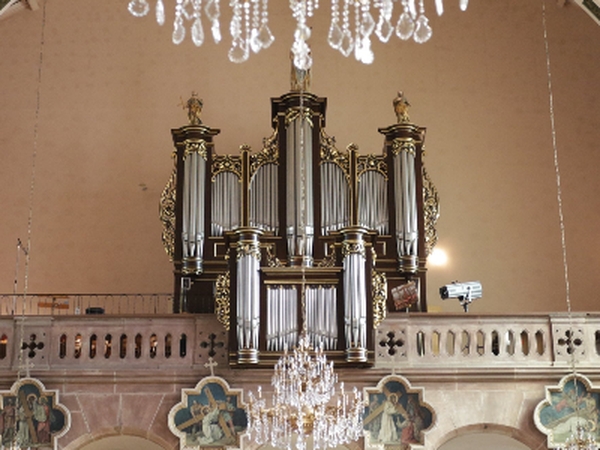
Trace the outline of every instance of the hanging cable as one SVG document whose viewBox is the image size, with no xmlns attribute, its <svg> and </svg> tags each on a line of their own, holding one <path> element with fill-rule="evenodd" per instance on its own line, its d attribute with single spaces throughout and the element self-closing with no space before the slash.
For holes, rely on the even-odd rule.
<svg viewBox="0 0 600 450">
<path fill-rule="evenodd" d="M 31 253 L 34 196 L 36 176 L 36 164 L 38 145 L 40 112 L 41 108 L 41 93 L 43 69 L 45 37 L 46 21 L 46 10 L 47 2 L 44 0 L 42 10 L 42 17 L 39 52 L 35 112 L 33 134 L 33 146 L 31 162 L 31 173 L 28 203 L 28 214 L 26 244 L 24 248 L 22 249 L 25 255 L 24 271 L 23 300 L 20 325 L 20 335 L 21 345 L 25 342 L 24 337 L 24 321 L 26 310 L 27 296 L 29 285 L 29 276 Z M 23 368 L 25 368 L 26 376 L 29 377 L 29 364 L 23 363 L 23 349 L 22 347 L 19 354 L 18 379 L 20 379 Z M 19 238 L 18 243 L 18 247 L 23 247 Z"/>
</svg>

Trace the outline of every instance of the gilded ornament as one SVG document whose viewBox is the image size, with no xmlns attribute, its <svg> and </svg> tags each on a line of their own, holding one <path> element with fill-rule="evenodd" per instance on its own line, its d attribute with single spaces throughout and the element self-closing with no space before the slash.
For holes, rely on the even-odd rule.
<svg viewBox="0 0 600 450">
<path fill-rule="evenodd" d="M 258 242 L 238 242 L 237 247 L 237 261 L 246 256 L 251 256 L 255 258 L 260 262 L 261 256 L 260 247 Z"/>
<path fill-rule="evenodd" d="M 425 252 L 426 256 L 431 253 L 437 242 L 438 238 L 436 225 L 440 215 L 440 207 L 437 189 L 431 180 L 424 166 L 423 167 L 422 171 L 423 177 L 423 206 L 424 222 Z"/>
<path fill-rule="evenodd" d="M 404 95 L 403 91 L 399 91 L 396 97 L 393 101 L 393 105 L 395 113 L 397 117 L 397 123 L 410 123 L 410 119 L 408 113 L 409 108 L 410 104 Z"/>
<path fill-rule="evenodd" d="M 194 153 L 198 153 L 203 159 L 207 160 L 207 142 L 201 139 L 197 140 L 187 139 L 184 142 L 184 155 L 183 159 L 185 160 L 189 154 Z"/>
<path fill-rule="evenodd" d="M 372 272 L 372 288 L 373 310 L 373 322 L 374 328 L 377 328 L 382 321 L 386 318 L 387 312 L 387 278 L 385 273 L 381 273 L 373 269 Z"/>
<path fill-rule="evenodd" d="M 344 258 L 350 255 L 355 254 L 359 254 L 366 259 L 366 251 L 364 242 L 348 242 L 344 241 L 342 244 L 342 254 Z"/>
<path fill-rule="evenodd" d="M 320 135 L 320 156 L 321 160 L 320 164 L 327 163 L 335 163 L 341 170 L 349 183 L 350 178 L 350 160 L 348 151 L 341 152 L 336 147 L 335 137 L 328 136 L 322 127 Z"/>
<path fill-rule="evenodd" d="M 163 190 L 161 194 L 159 205 L 159 217 L 163 226 L 162 235 L 162 242 L 165 250 L 171 261 L 173 261 L 175 249 L 175 224 L 176 218 L 175 214 L 176 192 L 176 184 L 177 172 L 175 167 L 174 167 L 169 180 Z"/>
<path fill-rule="evenodd" d="M 188 120 L 190 125 L 198 125 L 202 124 L 201 115 L 202 110 L 203 106 L 203 100 L 198 98 L 198 92 L 193 91 L 190 98 L 185 103 L 182 98 L 180 105 L 185 109 L 187 109 Z"/>
<path fill-rule="evenodd" d="M 416 147 L 413 139 L 411 138 L 406 139 L 402 138 L 395 138 L 392 143 L 392 151 L 393 155 L 397 155 L 401 152 L 406 152 L 413 156 L 416 155 Z"/>
<path fill-rule="evenodd" d="M 312 114 L 313 111 L 307 107 L 294 107 L 287 109 L 285 117 L 285 124 L 287 128 L 290 124 L 301 116 L 303 120 L 307 121 L 311 127 L 313 127 Z"/>
<path fill-rule="evenodd" d="M 250 156 L 250 178 L 263 166 L 269 164 L 279 165 L 279 159 L 278 134 L 278 130 L 276 127 L 271 136 L 263 139 L 263 147 L 261 151 Z"/>
<path fill-rule="evenodd" d="M 379 156 L 372 154 L 368 154 L 370 155 L 358 156 L 357 161 L 357 178 L 359 179 L 365 172 L 372 171 L 376 172 L 382 175 L 386 181 L 388 178 L 388 173 L 387 164 L 385 161 L 385 156 Z"/>
<path fill-rule="evenodd" d="M 215 313 L 220 323 L 224 326 L 226 330 L 230 330 L 230 274 L 228 270 L 225 274 L 220 274 L 217 278 L 216 282 L 215 305 Z"/>
<path fill-rule="evenodd" d="M 225 155 L 219 156 L 220 155 L 214 157 L 211 168 L 211 179 L 214 183 L 217 177 L 220 173 L 227 172 L 235 174 L 241 181 L 242 173 L 242 164 L 240 156 L 229 155 Z"/>
<path fill-rule="evenodd" d="M 283 265 L 281 261 L 277 258 L 273 252 L 274 248 L 274 244 L 267 244 L 269 245 L 265 245 L 265 249 L 267 258 L 267 263 L 268 267 L 283 267 Z"/>
<path fill-rule="evenodd" d="M 327 255 L 317 264 L 317 267 L 335 267 L 336 261 L 336 257 L 335 244 L 330 244 L 329 247 L 329 251 Z"/>
</svg>

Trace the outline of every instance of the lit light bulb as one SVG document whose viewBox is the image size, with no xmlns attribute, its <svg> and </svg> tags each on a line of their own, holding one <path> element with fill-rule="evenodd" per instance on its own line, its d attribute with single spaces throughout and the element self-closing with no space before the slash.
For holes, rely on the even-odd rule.
<svg viewBox="0 0 600 450">
<path fill-rule="evenodd" d="M 428 257 L 427 259 L 428 263 L 432 266 L 442 266 L 446 265 L 448 261 L 448 257 L 446 253 L 443 249 L 437 248 L 435 248 Z"/>
</svg>

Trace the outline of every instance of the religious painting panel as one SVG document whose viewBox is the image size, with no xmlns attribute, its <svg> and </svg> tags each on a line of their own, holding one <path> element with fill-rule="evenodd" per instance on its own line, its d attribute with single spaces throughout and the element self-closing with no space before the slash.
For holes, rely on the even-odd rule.
<svg viewBox="0 0 600 450">
<path fill-rule="evenodd" d="M 240 436 L 245 433 L 247 426 L 247 419 L 241 389 L 231 389 L 226 381 L 222 378 L 213 376 L 203 378 L 193 389 L 182 389 L 181 402 L 175 405 L 171 410 L 168 417 L 168 427 L 180 440 L 180 449 L 221 448 L 240 448 Z"/>
<path fill-rule="evenodd" d="M 410 383 L 405 378 L 395 375 L 383 377 L 375 388 L 365 388 L 365 399 L 367 403 L 364 414 L 365 448 L 383 447 L 387 450 L 407 450 L 413 445 L 424 445 L 424 433 L 434 425 L 435 415 L 433 409 L 422 400 L 423 390 L 418 388 L 411 388 Z"/>
<path fill-rule="evenodd" d="M 391 297 L 392 301 L 390 311 L 406 311 L 410 309 L 419 302 L 420 296 L 419 279 L 413 279 L 411 280 L 403 280 L 397 284 L 391 283 Z"/>
<path fill-rule="evenodd" d="M 547 444 L 549 448 L 564 447 L 571 436 L 576 437 L 579 432 L 583 438 L 600 439 L 600 431 L 598 427 L 600 419 L 600 388 L 594 388 L 589 379 L 580 374 L 572 374 L 563 378 L 557 386 L 546 386 L 546 398 L 537 405 L 534 414 L 534 420 L 537 427 L 541 432 L 547 435 Z"/>
<path fill-rule="evenodd" d="M 41 381 L 33 378 L 24 378 L 15 382 L 9 391 L 0 391 L 0 419 L 1 447 L 6 448 L 57 449 L 57 439 L 65 434 L 70 429 L 70 413 L 59 401 L 58 390 L 46 390 Z"/>
</svg>

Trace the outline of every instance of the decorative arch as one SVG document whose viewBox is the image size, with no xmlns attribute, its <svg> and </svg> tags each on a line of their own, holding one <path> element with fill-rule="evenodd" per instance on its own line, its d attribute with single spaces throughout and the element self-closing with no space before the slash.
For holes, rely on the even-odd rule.
<svg viewBox="0 0 600 450">
<path fill-rule="evenodd" d="M 93 435 L 87 434 L 79 437 L 64 447 L 64 450 L 111 450 L 115 448 L 127 448 L 131 450 L 167 450 L 173 448 L 173 444 L 154 434 L 144 430 L 125 427 L 115 427 L 97 431 Z"/>
<path fill-rule="evenodd" d="M 490 442 L 484 446 L 478 444 L 478 448 L 485 448 L 491 450 L 499 450 L 503 449 L 518 450 L 525 450 L 538 448 L 545 443 L 543 437 L 533 435 L 522 430 L 504 425 L 492 423 L 480 423 L 466 426 L 455 429 L 438 438 L 427 442 L 429 448 L 440 450 L 452 450 L 455 445 L 463 449 L 468 447 L 471 440 L 481 443 L 481 439 L 486 435 L 490 437 Z M 497 447 L 493 446 L 495 442 L 499 445 Z"/>
</svg>

